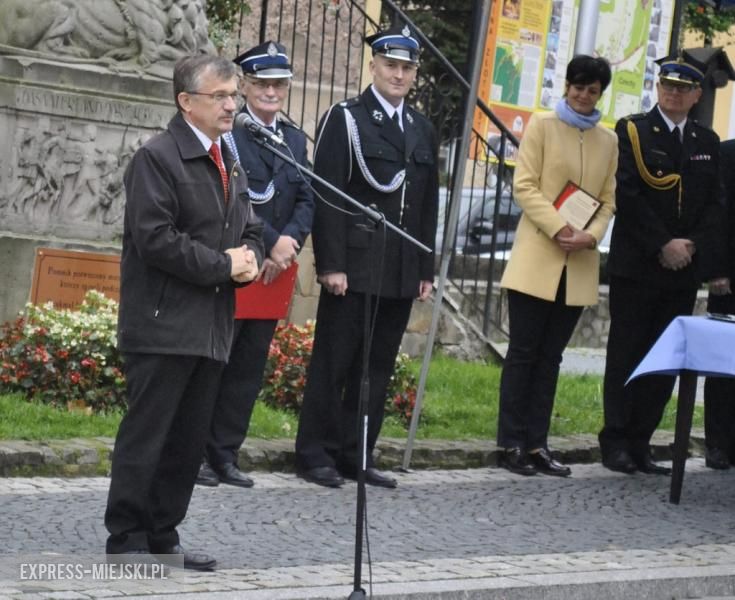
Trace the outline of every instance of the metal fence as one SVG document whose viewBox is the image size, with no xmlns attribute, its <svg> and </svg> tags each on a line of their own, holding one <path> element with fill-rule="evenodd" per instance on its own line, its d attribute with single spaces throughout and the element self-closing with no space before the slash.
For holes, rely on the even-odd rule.
<svg viewBox="0 0 735 600">
<path fill-rule="evenodd" d="M 474 129 L 471 144 L 472 151 L 466 167 L 461 198 L 451 198 L 453 175 L 461 158 L 455 155 L 464 115 L 464 96 L 469 89 L 468 81 L 418 29 L 423 48 L 422 65 L 410 102 L 433 122 L 439 135 L 441 167 L 440 219 L 436 253 L 451 252 L 448 293 L 460 307 L 461 312 L 477 324 L 488 338 L 502 339 L 506 334 L 497 283 L 514 237 L 519 211 L 512 199 L 512 168 L 504 162 L 508 150 L 519 143 L 479 98 L 476 108 L 495 125 L 499 133 L 488 140 Z M 376 30 L 378 20 L 383 26 L 397 20 L 407 21 L 407 16 L 390 0 L 381 1 L 381 13 L 373 18 L 366 14 L 364 0 L 261 0 L 259 6 L 254 6 L 250 18 L 253 23 L 259 18 L 259 28 L 250 27 L 242 41 L 253 44 L 274 38 L 289 48 L 295 76 L 285 112 L 313 141 L 319 118 L 334 103 L 358 94 L 366 66 L 364 36 Z M 444 248 L 446 219 L 452 202 L 460 202 L 460 215 L 453 248 Z M 471 41 L 470 46 L 482 51 L 483 44 Z"/>
</svg>

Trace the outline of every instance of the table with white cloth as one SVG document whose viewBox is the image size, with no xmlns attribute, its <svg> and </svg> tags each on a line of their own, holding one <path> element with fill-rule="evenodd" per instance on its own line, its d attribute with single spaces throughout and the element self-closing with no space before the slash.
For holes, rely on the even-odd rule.
<svg viewBox="0 0 735 600">
<path fill-rule="evenodd" d="M 679 375 L 679 388 L 673 452 L 673 468 L 669 502 L 679 504 L 694 408 L 697 379 L 699 375 L 735 377 L 735 323 L 702 316 L 675 317 L 631 375 L 628 382 L 640 376 L 656 374 Z"/>
</svg>

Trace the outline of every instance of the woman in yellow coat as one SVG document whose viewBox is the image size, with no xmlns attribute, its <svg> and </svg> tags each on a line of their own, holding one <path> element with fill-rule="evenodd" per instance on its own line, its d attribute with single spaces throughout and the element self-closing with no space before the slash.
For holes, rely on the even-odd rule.
<svg viewBox="0 0 735 600">
<path fill-rule="evenodd" d="M 611 78 L 610 65 L 602 58 L 580 55 L 572 59 L 567 67 L 565 95 L 551 112 L 533 114 L 521 142 L 514 178 L 514 196 L 523 211 L 508 264 L 500 283 L 508 295 L 510 340 L 501 378 L 497 443 L 501 451 L 499 465 L 515 473 L 533 475 L 538 472 L 567 477 L 571 470 L 552 458 L 546 445 L 562 354 L 585 305 L 596 304 L 598 299 L 599 253 L 595 246 L 603 237 L 614 210 L 615 175 L 617 167 L 617 139 L 614 133 L 599 124 L 600 113 L 595 107 Z M 602 204 L 583 230 L 577 229 L 563 219 L 552 204 L 569 180 L 595 197 Z"/>
</svg>

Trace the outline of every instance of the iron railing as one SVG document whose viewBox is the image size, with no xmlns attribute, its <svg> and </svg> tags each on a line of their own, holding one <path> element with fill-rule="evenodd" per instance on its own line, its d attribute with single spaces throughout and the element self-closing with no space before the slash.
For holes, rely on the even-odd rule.
<svg viewBox="0 0 735 600">
<path fill-rule="evenodd" d="M 464 314 L 479 326 L 487 337 L 500 340 L 506 336 L 506 319 L 498 289 L 498 281 L 512 242 L 519 212 L 512 200 L 512 167 L 505 163 L 506 152 L 519 142 L 496 117 L 484 102 L 478 98 L 477 110 L 494 124 L 499 133 L 487 141 L 479 131 L 473 130 L 471 157 L 466 164 L 462 198 L 451 198 L 453 178 L 460 157 L 455 156 L 463 120 L 464 95 L 470 87 L 466 79 L 421 31 L 417 29 L 423 48 L 422 65 L 410 102 L 433 122 L 439 135 L 442 184 L 437 256 L 443 248 L 446 235 L 446 221 L 451 203 L 460 202 L 460 215 L 450 261 L 449 292 Z M 260 27 L 244 27 L 241 43 L 253 45 L 273 38 L 288 47 L 295 76 L 285 111 L 287 116 L 300 126 L 313 142 L 320 116 L 334 103 L 358 94 L 366 66 L 364 36 L 375 30 L 378 23 L 365 12 L 364 0 L 261 0 L 249 18 Z M 414 25 L 392 0 L 381 0 L 381 14 L 376 18 L 383 26 L 398 20 Z M 482 44 L 471 41 L 470 47 L 482 49 Z"/>
</svg>

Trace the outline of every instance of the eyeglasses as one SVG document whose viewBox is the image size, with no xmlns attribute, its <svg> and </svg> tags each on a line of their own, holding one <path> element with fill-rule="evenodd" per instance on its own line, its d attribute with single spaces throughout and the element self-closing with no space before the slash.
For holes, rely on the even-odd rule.
<svg viewBox="0 0 735 600">
<path fill-rule="evenodd" d="M 267 88 L 272 87 L 277 90 L 283 90 L 289 87 L 290 83 L 289 79 L 278 79 L 274 80 L 253 78 L 251 77 L 247 77 L 246 80 L 257 88 L 262 90 L 266 90 Z"/>
<path fill-rule="evenodd" d="M 694 90 L 697 89 L 697 86 L 676 84 L 665 80 L 660 80 L 661 87 L 668 92 L 677 92 L 681 94 L 685 94 Z"/>
<path fill-rule="evenodd" d="M 227 99 L 231 99 L 235 104 L 239 106 L 243 103 L 242 97 L 240 93 L 236 92 L 229 94 L 223 92 L 207 93 L 201 92 L 189 91 L 188 94 L 193 95 L 206 96 L 213 99 L 216 103 L 220 104 L 224 104 L 227 100 Z"/>
</svg>

